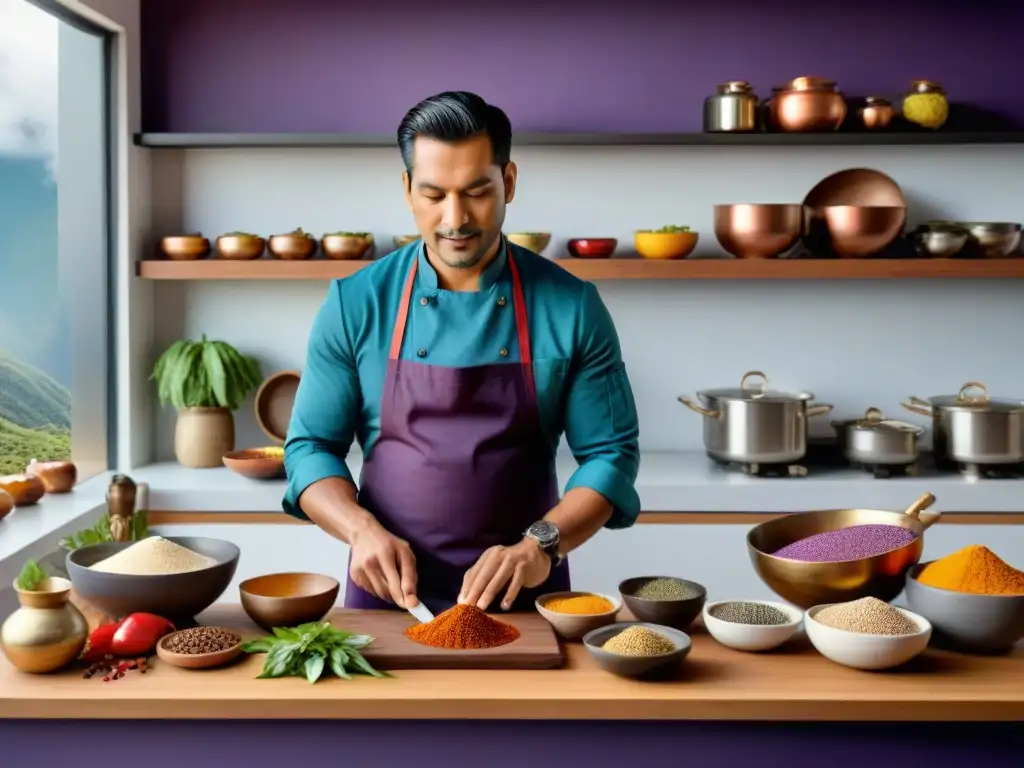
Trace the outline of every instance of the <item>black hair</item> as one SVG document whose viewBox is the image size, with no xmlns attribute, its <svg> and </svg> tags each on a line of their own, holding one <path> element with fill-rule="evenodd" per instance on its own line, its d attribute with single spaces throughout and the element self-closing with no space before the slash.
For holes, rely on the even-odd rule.
<svg viewBox="0 0 1024 768">
<path fill-rule="evenodd" d="M 488 103 L 479 95 L 465 91 L 446 91 L 424 99 L 408 111 L 400 123 L 397 131 L 398 143 L 406 169 L 411 179 L 413 168 L 414 141 L 419 135 L 446 142 L 457 142 L 484 133 L 490 138 L 495 162 L 501 167 L 503 173 L 510 159 L 512 135 L 510 120 L 502 109 Z"/>
</svg>

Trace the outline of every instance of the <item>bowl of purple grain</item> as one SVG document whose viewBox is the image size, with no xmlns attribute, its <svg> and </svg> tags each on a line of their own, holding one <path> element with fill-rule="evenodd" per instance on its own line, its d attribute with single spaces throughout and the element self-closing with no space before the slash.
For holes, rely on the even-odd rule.
<svg viewBox="0 0 1024 768">
<path fill-rule="evenodd" d="M 827 603 L 839 603 L 870 597 L 889 602 L 904 589 L 906 572 L 921 559 L 926 529 L 939 519 L 940 513 L 930 511 L 921 514 L 935 502 L 933 494 L 925 493 L 904 511 L 865 509 L 839 509 L 802 512 L 781 516 L 755 526 L 747 535 L 747 547 L 755 572 L 770 589 L 786 601 L 805 609 Z"/>
</svg>

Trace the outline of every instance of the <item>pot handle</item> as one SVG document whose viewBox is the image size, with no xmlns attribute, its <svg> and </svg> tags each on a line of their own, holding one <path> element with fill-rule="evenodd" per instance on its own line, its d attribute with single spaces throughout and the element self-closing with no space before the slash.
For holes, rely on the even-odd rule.
<svg viewBox="0 0 1024 768">
<path fill-rule="evenodd" d="M 826 414 L 833 410 L 834 406 L 835 405 L 822 403 L 820 404 L 809 405 L 806 409 L 806 415 L 808 418 Z"/>
<path fill-rule="evenodd" d="M 717 419 L 721 419 L 723 414 L 719 411 L 705 408 L 695 403 L 689 398 L 685 396 L 678 396 L 678 401 L 693 411 L 708 418 Z"/>
<path fill-rule="evenodd" d="M 749 389 L 753 389 L 757 390 L 753 396 L 756 397 L 762 397 L 766 395 L 769 387 L 769 383 L 768 378 L 765 373 L 755 370 L 746 372 L 742 377 L 739 386 L 742 391 L 748 388 L 746 385 L 749 379 L 757 377 L 761 379 L 760 386 L 750 387 Z"/>
<path fill-rule="evenodd" d="M 934 414 L 931 405 L 920 398 L 911 396 L 908 402 L 902 402 L 901 406 L 907 410 L 918 415 L 930 417 Z"/>
<path fill-rule="evenodd" d="M 921 512 L 931 506 L 936 500 L 935 496 L 929 492 L 925 492 L 905 510 L 905 514 L 914 519 L 918 519 Z"/>
<path fill-rule="evenodd" d="M 921 513 L 918 518 L 925 530 L 926 530 L 939 520 L 942 514 L 941 511 L 929 510 Z"/>
<path fill-rule="evenodd" d="M 983 383 L 976 381 L 969 381 L 962 386 L 958 393 L 957 398 L 957 402 L 987 402 L 989 398 L 987 388 Z M 968 397 L 966 393 L 974 389 L 980 390 L 981 394 L 974 397 Z"/>
</svg>

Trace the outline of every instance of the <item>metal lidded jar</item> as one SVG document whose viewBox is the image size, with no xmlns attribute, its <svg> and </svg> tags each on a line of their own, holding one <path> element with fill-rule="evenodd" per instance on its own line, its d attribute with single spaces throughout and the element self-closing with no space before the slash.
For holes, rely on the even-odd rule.
<svg viewBox="0 0 1024 768">
<path fill-rule="evenodd" d="M 750 83 L 743 81 L 730 81 L 717 86 L 717 93 L 706 98 L 704 105 L 704 132 L 747 132 L 756 130 L 757 124 L 758 100 Z"/>
<path fill-rule="evenodd" d="M 809 404 L 815 398 L 811 392 L 792 393 L 770 390 L 766 375 L 759 371 L 749 371 L 742 377 L 739 387 L 698 391 L 699 404 L 686 397 L 678 397 L 680 402 L 703 416 L 703 437 L 705 449 L 710 457 L 717 460 L 745 464 L 784 464 L 797 462 L 805 456 L 807 445 L 807 419 L 830 412 L 834 406 L 827 404 Z M 760 379 L 759 385 L 751 385 L 751 379 Z"/>
<path fill-rule="evenodd" d="M 990 397 L 984 383 L 972 381 L 964 384 L 956 395 L 933 396 L 927 399 L 913 397 L 901 405 L 911 412 L 931 418 L 933 427 L 933 450 L 937 464 L 944 465 L 951 463 L 985 466 L 1019 464 L 1024 463 L 1024 400 Z M 970 395 L 973 390 L 979 394 Z"/>
</svg>

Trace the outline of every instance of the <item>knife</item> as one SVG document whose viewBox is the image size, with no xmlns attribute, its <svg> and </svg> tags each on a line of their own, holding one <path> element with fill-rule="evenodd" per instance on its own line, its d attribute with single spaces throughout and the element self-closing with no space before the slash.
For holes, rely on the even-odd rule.
<svg viewBox="0 0 1024 768">
<path fill-rule="evenodd" d="M 420 601 L 415 607 L 411 607 L 406 609 L 419 623 L 428 623 L 434 619 L 434 617 L 430 610 Z"/>
</svg>

